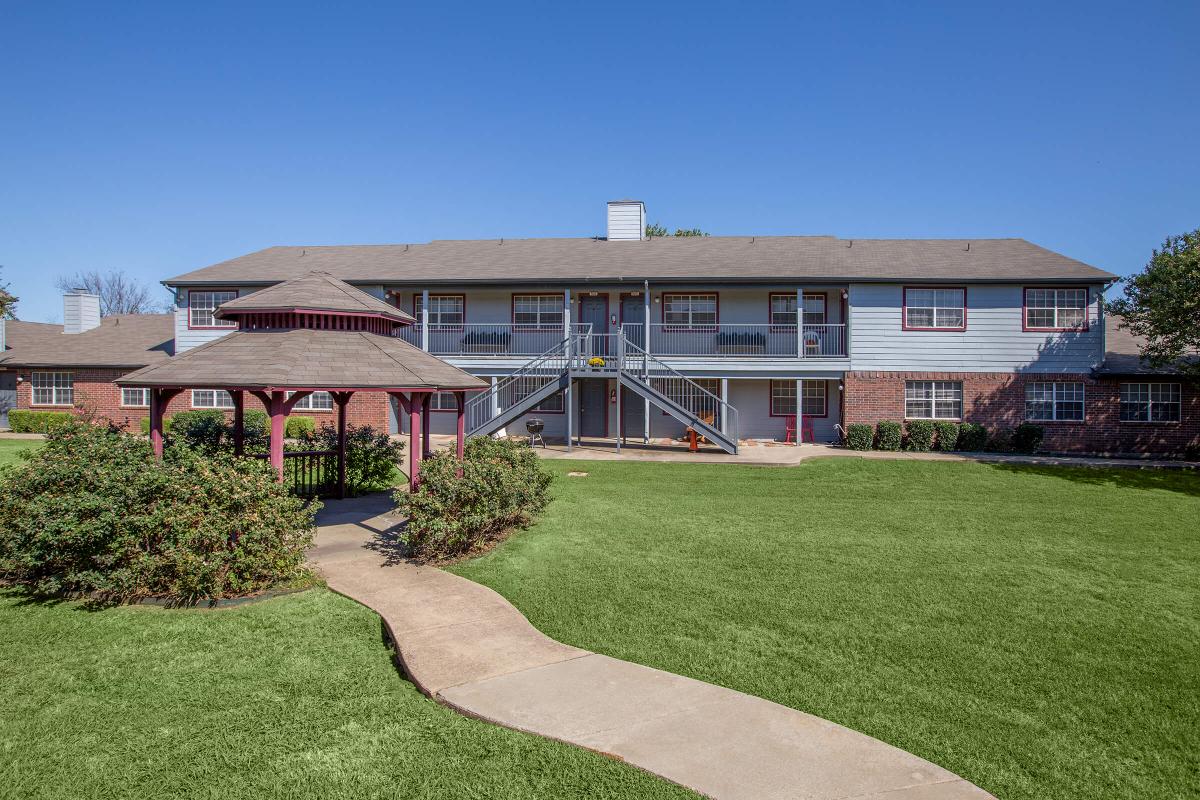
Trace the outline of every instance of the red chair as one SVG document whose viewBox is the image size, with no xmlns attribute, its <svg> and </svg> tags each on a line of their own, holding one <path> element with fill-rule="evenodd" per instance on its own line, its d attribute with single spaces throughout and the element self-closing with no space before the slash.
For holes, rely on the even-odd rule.
<svg viewBox="0 0 1200 800">
<path fill-rule="evenodd" d="M 785 443 L 791 442 L 795 443 L 796 439 L 796 415 L 785 415 Z M 804 418 L 801 427 L 801 441 L 813 442 L 815 438 L 813 423 L 811 418 Z"/>
</svg>

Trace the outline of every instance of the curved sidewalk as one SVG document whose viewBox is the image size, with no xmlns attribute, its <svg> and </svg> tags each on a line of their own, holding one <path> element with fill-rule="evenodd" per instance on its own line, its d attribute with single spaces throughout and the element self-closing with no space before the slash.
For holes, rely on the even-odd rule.
<svg viewBox="0 0 1200 800">
<path fill-rule="evenodd" d="M 939 767 L 870 737 L 813 716 L 742 693 L 564 645 L 541 634 L 511 604 L 491 589 L 435 568 L 410 565 L 396 555 L 391 500 L 384 494 L 328 503 L 319 516 L 317 541 L 309 556 L 331 588 L 377 611 L 390 631 L 406 673 L 422 692 L 469 716 L 598 751 L 714 798 L 792 798 L 878 800 L 979 800 L 993 796 Z"/>
</svg>

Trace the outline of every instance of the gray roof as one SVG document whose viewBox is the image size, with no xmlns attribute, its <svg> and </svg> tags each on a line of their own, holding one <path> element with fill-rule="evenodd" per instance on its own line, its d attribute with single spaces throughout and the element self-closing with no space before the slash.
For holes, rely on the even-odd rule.
<svg viewBox="0 0 1200 800">
<path fill-rule="evenodd" d="M 411 315 L 384 301 L 353 287 L 323 271 L 312 271 L 304 275 L 222 303 L 214 315 L 220 318 L 232 317 L 236 314 L 260 311 L 271 312 L 305 310 L 374 315 L 400 322 L 411 323 L 416 321 Z"/>
<path fill-rule="evenodd" d="M 167 279 L 169 285 L 272 283 L 291 279 L 317 269 L 354 283 L 485 283 L 610 282 L 647 279 L 664 282 L 709 281 L 908 281 L 1105 282 L 1117 276 L 1020 239 L 944 240 L 843 239 L 819 236 L 815 237 L 665 237 L 639 241 L 611 241 L 589 238 L 435 241 L 425 244 L 272 247 Z"/>
<path fill-rule="evenodd" d="M 139 367 L 166 360 L 172 355 L 174 346 L 174 314 L 144 314 L 140 315 L 117 315 L 104 317 L 98 327 L 78 334 L 63 334 L 63 326 L 6 320 L 6 343 L 10 348 L 0 355 L 0 367 Z"/>
<path fill-rule="evenodd" d="M 395 337 L 356 331 L 297 329 L 282 331 L 240 331 L 229 334 L 164 361 L 129 374 L 116 381 L 119 385 L 203 388 L 247 388 L 378 389 L 429 388 L 477 390 L 485 388 L 487 383 Z"/>
<path fill-rule="evenodd" d="M 1167 365 L 1155 368 L 1139 355 L 1145 339 L 1135 335 L 1123 326 L 1121 316 L 1110 314 L 1105 317 L 1105 342 L 1106 350 L 1104 362 L 1095 372 L 1100 375 L 1177 375 L 1181 372 L 1177 365 Z M 1189 361 L 1200 361 L 1200 352 L 1188 358 Z"/>
</svg>

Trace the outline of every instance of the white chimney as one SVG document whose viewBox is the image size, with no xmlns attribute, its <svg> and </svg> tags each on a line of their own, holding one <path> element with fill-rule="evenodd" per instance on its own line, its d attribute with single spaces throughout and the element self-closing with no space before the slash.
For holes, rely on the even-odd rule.
<svg viewBox="0 0 1200 800">
<path fill-rule="evenodd" d="M 100 326 L 100 296 L 79 288 L 71 290 L 64 295 L 64 334 L 78 334 Z"/>
<path fill-rule="evenodd" d="M 636 200 L 608 201 L 607 208 L 607 241 L 639 241 L 645 238 L 645 231 L 646 223 L 644 202 Z"/>
</svg>

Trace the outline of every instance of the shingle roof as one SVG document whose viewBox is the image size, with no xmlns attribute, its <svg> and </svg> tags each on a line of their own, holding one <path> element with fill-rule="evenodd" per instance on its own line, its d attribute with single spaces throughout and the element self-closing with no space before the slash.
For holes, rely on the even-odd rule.
<svg viewBox="0 0 1200 800">
<path fill-rule="evenodd" d="M 351 389 L 432 388 L 478 390 L 486 387 L 487 383 L 395 337 L 356 331 L 298 329 L 283 331 L 236 331 L 162 362 L 131 373 L 116 381 L 121 385 L 137 386 L 206 387 Z"/>
<path fill-rule="evenodd" d="M 0 366 L 45 367 L 139 367 L 166 360 L 174 353 L 174 314 L 144 314 L 140 315 L 116 315 L 103 318 L 99 327 L 77 334 L 63 334 L 61 325 L 6 321 L 6 344 L 12 348 L 0 354 Z"/>
<path fill-rule="evenodd" d="M 312 271 L 306 274 L 221 304 L 214 315 L 220 318 L 228 318 L 240 313 L 259 311 L 283 311 L 306 310 L 370 314 L 401 322 L 413 323 L 415 319 L 407 313 L 322 271 Z"/>
<path fill-rule="evenodd" d="M 1181 373 L 1177 365 L 1169 365 L 1153 368 L 1140 354 L 1144 339 L 1135 335 L 1122 325 L 1122 317 L 1110 314 L 1105 317 L 1105 359 L 1095 373 L 1102 375 L 1175 375 Z M 1193 361 L 1200 360 L 1200 352 L 1187 360 Z"/>
<path fill-rule="evenodd" d="M 446 283 L 652 280 L 665 281 L 723 280 L 732 281 L 824 280 L 841 281 L 1071 281 L 1104 282 L 1117 276 L 1020 239 L 944 240 L 843 239 L 819 237 L 667 237 L 638 241 L 609 241 L 593 238 L 441 241 L 424 244 L 271 247 L 165 280 L 168 285 L 269 283 L 291 279 L 317 269 L 347 281 L 362 283 Z"/>
</svg>

